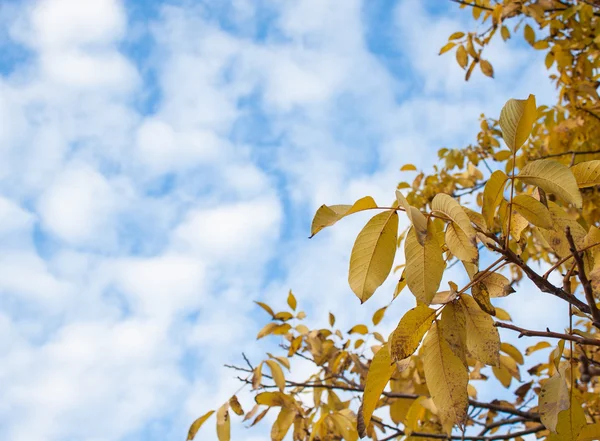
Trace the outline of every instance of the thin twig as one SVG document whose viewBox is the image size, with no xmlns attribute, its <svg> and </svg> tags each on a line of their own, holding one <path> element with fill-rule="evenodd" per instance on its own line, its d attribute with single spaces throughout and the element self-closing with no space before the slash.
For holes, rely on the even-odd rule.
<svg viewBox="0 0 600 441">
<path fill-rule="evenodd" d="M 523 336 L 534 337 L 540 337 L 562 339 L 575 342 L 579 344 L 586 345 L 600 346 L 600 340 L 581 337 L 579 336 L 560 333 L 553 332 L 548 329 L 545 331 L 537 331 L 521 328 L 514 325 L 502 322 L 495 322 L 494 326 L 512 330 L 520 333 L 519 338 Z"/>
</svg>

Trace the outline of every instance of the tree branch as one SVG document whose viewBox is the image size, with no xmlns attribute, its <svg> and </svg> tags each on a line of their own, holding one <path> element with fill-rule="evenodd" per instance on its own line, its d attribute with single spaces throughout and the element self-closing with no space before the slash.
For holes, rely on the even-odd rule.
<svg viewBox="0 0 600 441">
<path fill-rule="evenodd" d="M 560 339 L 571 341 L 579 344 L 586 345 L 600 346 L 600 340 L 581 337 L 573 335 L 553 332 L 548 330 L 546 331 L 537 331 L 521 328 L 514 325 L 502 322 L 495 322 L 494 326 L 512 330 L 520 333 L 519 338 L 523 336 L 534 337 L 542 337 Z"/>
<path fill-rule="evenodd" d="M 566 230 L 566 235 L 569 243 L 570 249 L 576 263 L 578 271 L 578 277 L 580 280 L 583 287 L 585 296 L 593 318 L 594 324 L 597 328 L 600 328 L 600 311 L 597 307 L 595 301 L 593 291 L 590 280 L 586 276 L 584 263 L 580 253 L 577 249 L 569 227 L 567 225 Z"/>
</svg>

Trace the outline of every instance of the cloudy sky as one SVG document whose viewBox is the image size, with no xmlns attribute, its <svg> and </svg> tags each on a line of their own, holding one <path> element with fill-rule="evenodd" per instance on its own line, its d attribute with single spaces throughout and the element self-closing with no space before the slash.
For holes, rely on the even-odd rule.
<svg viewBox="0 0 600 441">
<path fill-rule="evenodd" d="M 0 6 L 0 326 L 0 438 L 7 441 L 144 441 L 184 439 L 191 420 L 224 402 L 240 385 L 223 363 L 240 363 L 242 350 L 255 362 L 277 342 L 253 339 L 268 317 L 252 300 L 283 307 L 290 287 L 311 324 L 325 325 L 328 311 L 336 312 L 342 329 L 368 317 L 392 298 L 393 286 L 388 283 L 362 308 L 346 284 L 347 264 L 354 237 L 367 219 L 358 215 L 308 240 L 310 220 L 321 203 L 348 203 L 369 194 L 382 204 L 393 200 L 396 183 L 413 176 L 398 169 L 408 161 L 430 171 L 438 147 L 459 147 L 475 140 L 480 112 L 496 116 L 506 99 L 536 94 L 541 105 L 554 99 L 540 56 L 518 41 L 494 44 L 487 52 L 496 74 L 494 81 L 476 71 L 468 84 L 452 55 L 436 55 L 451 32 L 473 28 L 469 14 L 444 1 L 274 0 L 185 1 L 49 0 L 6 0 Z M 553 312 L 552 304 L 532 312 L 535 293 L 524 292 L 519 301 L 506 300 L 504 304 L 518 324 L 537 327 Z M 387 313 L 382 328 L 393 329 L 403 311 L 415 304 L 407 290 Z M 269 426 L 246 429 L 234 422 L 234 439 L 264 440 Z M 216 439 L 212 421 L 202 429 L 202 440 Z"/>
</svg>

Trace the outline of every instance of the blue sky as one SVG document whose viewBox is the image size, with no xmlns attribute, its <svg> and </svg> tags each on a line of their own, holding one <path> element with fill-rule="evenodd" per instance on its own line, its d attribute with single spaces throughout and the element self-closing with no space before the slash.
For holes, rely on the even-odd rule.
<svg viewBox="0 0 600 441">
<path fill-rule="evenodd" d="M 255 342 L 254 337 L 267 317 L 251 302 L 258 299 L 283 308 L 289 288 L 293 289 L 311 324 L 325 324 L 328 311 L 345 311 L 337 316 L 341 328 L 366 320 L 392 297 L 392 281 L 362 307 L 346 285 L 347 262 L 354 237 L 366 219 L 358 215 L 308 241 L 312 213 L 323 203 L 348 203 L 368 194 L 382 203 L 392 200 L 397 182 L 411 176 L 398 170 L 407 161 L 430 171 L 439 147 L 459 147 L 474 140 L 480 112 L 496 116 L 506 99 L 535 93 L 542 104 L 555 97 L 540 57 L 516 42 L 494 44 L 487 52 L 497 75 L 493 81 L 477 71 L 469 84 L 451 55 L 436 55 L 450 33 L 472 27 L 468 14 L 440 0 L 416 1 L 300 0 L 288 3 L 269 0 L 191 1 L 41 0 L 4 2 L 0 12 L 0 272 L 0 390 L 0 438 L 9 441 L 118 441 L 183 439 L 191 420 L 225 401 L 240 385 L 222 364 L 239 362 L 243 350 L 255 361 L 277 345 L 275 341 Z M 541 327 L 556 311 L 552 302 L 534 310 L 535 292 L 499 305 L 510 311 L 517 323 Z M 387 312 L 382 328 L 390 331 L 414 300 L 406 291 Z M 266 440 L 269 424 L 248 430 L 234 423 L 234 439 Z M 481 386 L 483 398 L 502 393 L 496 385 Z M 217 439 L 210 422 L 202 431 L 202 440 Z M 293 374 L 298 379 L 308 372 L 306 366 L 296 365 Z M 245 392 L 239 396 L 248 409 L 252 398 Z"/>
</svg>

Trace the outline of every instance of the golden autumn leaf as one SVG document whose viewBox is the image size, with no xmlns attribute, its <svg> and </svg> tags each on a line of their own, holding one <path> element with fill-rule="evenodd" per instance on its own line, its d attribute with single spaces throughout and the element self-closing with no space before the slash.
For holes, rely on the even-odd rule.
<svg viewBox="0 0 600 441">
<path fill-rule="evenodd" d="M 416 171 L 417 169 L 415 165 L 411 164 L 405 164 L 399 169 L 402 171 Z"/>
<path fill-rule="evenodd" d="M 257 404 L 265 405 L 271 407 L 290 407 L 294 406 L 294 400 L 292 397 L 281 392 L 262 392 L 255 396 L 255 400 Z"/>
<path fill-rule="evenodd" d="M 398 226 L 398 215 L 395 211 L 391 210 L 376 215 L 368 222 L 358 235 L 353 247 L 351 255 L 348 280 L 351 288 L 360 300 L 362 304 L 370 298 L 378 287 L 384 282 L 391 271 L 395 255 Z"/>
<path fill-rule="evenodd" d="M 468 63 L 468 55 L 466 50 L 464 46 L 460 45 L 457 49 L 456 54 L 456 59 L 461 68 L 465 69 Z"/>
<path fill-rule="evenodd" d="M 459 300 L 462 303 L 466 320 L 467 334 L 467 348 L 472 357 L 487 365 L 499 366 L 499 356 L 500 340 L 498 331 L 494 324 L 493 320 L 489 314 L 483 311 L 472 297 L 462 294 Z"/>
<path fill-rule="evenodd" d="M 509 99 L 501 111 L 499 121 L 502 132 L 502 136 L 509 149 L 514 153 L 523 145 L 530 135 L 533 124 L 537 117 L 537 111 L 535 97 L 534 95 L 529 95 L 528 99 L 524 100 L 514 99 Z"/>
<path fill-rule="evenodd" d="M 348 332 L 349 334 L 353 334 L 355 333 L 363 335 L 366 335 L 368 332 L 368 328 L 366 325 L 362 324 L 360 324 L 353 326 Z"/>
<path fill-rule="evenodd" d="M 441 320 L 438 323 L 438 332 L 445 338 L 454 354 L 458 357 L 466 368 L 468 367 L 466 356 L 466 319 L 461 303 L 449 303 L 443 308 Z"/>
<path fill-rule="evenodd" d="M 473 278 L 480 278 L 481 281 L 486 287 L 490 297 L 493 298 L 504 297 L 511 294 L 515 292 L 511 285 L 509 280 L 501 274 L 493 272 L 488 273 L 482 276 L 480 272 L 477 272 Z"/>
<path fill-rule="evenodd" d="M 549 436 L 547 441 L 579 441 L 580 439 L 579 435 L 584 427 L 587 423 L 585 414 L 578 396 L 572 396 L 571 402 L 569 408 L 562 411 L 558 414 L 558 419 L 556 427 L 556 433 Z M 600 431 L 595 434 L 600 437 Z"/>
<path fill-rule="evenodd" d="M 574 176 L 570 169 L 564 165 L 556 161 L 549 159 L 543 159 L 527 163 L 516 177 L 527 184 L 534 185 L 539 187 L 548 193 L 553 193 L 565 201 L 574 204 L 577 208 L 581 208 L 582 204 L 582 198 Z"/>
<path fill-rule="evenodd" d="M 449 434 L 454 424 L 463 424 L 467 416 L 468 399 L 467 386 L 469 379 L 468 371 L 458 356 L 453 352 L 445 338 L 439 333 L 437 324 L 434 324 L 426 336 L 423 346 L 423 364 L 426 381 L 433 400 L 437 408 L 439 417 L 447 434 Z"/>
<path fill-rule="evenodd" d="M 289 430 L 292 424 L 297 413 L 295 409 L 285 408 L 287 407 L 282 407 L 272 427 L 271 434 L 271 441 L 282 441 L 285 436 Z"/>
<path fill-rule="evenodd" d="M 559 413 L 569 408 L 570 404 L 569 399 L 569 393 L 564 376 L 557 372 L 555 375 L 543 382 L 539 396 L 539 410 L 541 422 L 552 432 L 556 432 L 556 425 L 557 427 Z"/>
<path fill-rule="evenodd" d="M 475 243 L 475 231 L 468 216 L 465 211 L 457 201 L 449 195 L 444 193 L 438 193 L 433 199 L 431 203 L 432 211 L 441 213 L 448 217 L 455 225 L 458 228 L 465 234 L 468 239 Z"/>
<path fill-rule="evenodd" d="M 532 224 L 541 228 L 549 229 L 553 227 L 552 215 L 546 206 L 531 196 L 524 194 L 514 196 L 513 203 L 514 209 Z"/>
<path fill-rule="evenodd" d="M 229 401 L 229 405 L 233 412 L 240 416 L 244 415 L 244 412 L 242 407 L 236 395 L 233 395 L 230 399 Z"/>
<path fill-rule="evenodd" d="M 362 416 L 365 428 L 369 426 L 372 416 L 381 395 L 391 376 L 395 369 L 395 365 L 392 361 L 388 345 L 384 345 L 374 356 L 367 375 L 364 391 L 362 405 Z"/>
<path fill-rule="evenodd" d="M 490 294 L 488 290 L 486 285 L 482 282 L 478 282 L 472 286 L 471 291 L 473 297 L 481 309 L 487 313 L 491 315 L 496 315 L 496 311 L 490 300 Z"/>
<path fill-rule="evenodd" d="M 494 71 L 492 66 L 487 60 L 481 59 L 479 61 L 480 68 L 483 74 L 489 77 L 493 78 L 494 76 Z"/>
<path fill-rule="evenodd" d="M 531 45 L 533 46 L 535 43 L 535 33 L 532 27 L 528 24 L 526 24 L 524 28 L 524 37 L 527 42 Z"/>
<path fill-rule="evenodd" d="M 399 361 L 413 354 L 416 350 L 424 335 L 430 328 L 435 315 L 435 310 L 430 308 L 423 304 L 421 304 L 416 307 L 406 312 L 400 321 L 397 327 L 390 337 L 390 352 L 392 360 Z"/>
<path fill-rule="evenodd" d="M 474 263 L 478 261 L 479 253 L 475 242 L 464 233 L 461 229 L 456 227 L 454 223 L 448 223 L 445 235 L 445 243 L 452 254 L 462 261 Z"/>
<path fill-rule="evenodd" d="M 493 221 L 497 207 L 502 199 L 505 185 L 508 180 L 508 176 L 500 170 L 496 170 L 491 175 L 484 188 L 483 197 L 482 214 L 489 229 L 491 229 L 493 225 Z"/>
<path fill-rule="evenodd" d="M 421 396 L 413 401 L 407 412 L 404 423 L 406 436 L 409 436 L 418 429 L 418 422 L 424 417 L 426 409 L 423 406 L 423 402 L 427 401 L 425 396 Z"/>
<path fill-rule="evenodd" d="M 342 436 L 345 441 L 357 441 L 358 437 L 357 431 L 355 427 L 354 419 L 350 414 L 343 411 L 334 413 L 329 416 L 333 421 L 333 423 L 337 430 Z"/>
<path fill-rule="evenodd" d="M 214 413 L 213 409 L 202 416 L 198 418 L 194 421 L 190 427 L 188 432 L 187 441 L 190 441 L 194 439 L 197 433 L 206 420 Z"/>
<path fill-rule="evenodd" d="M 421 245 L 424 245 L 426 234 L 427 236 L 427 218 L 416 208 L 411 206 L 401 192 L 397 190 L 396 195 L 397 201 L 400 207 L 404 208 L 406 214 L 414 228 L 417 235 L 417 239 Z"/>
<path fill-rule="evenodd" d="M 510 32 L 506 26 L 502 24 L 501 29 L 501 35 L 503 40 L 505 41 L 509 39 L 510 37 Z"/>
<path fill-rule="evenodd" d="M 288 295 L 287 302 L 291 309 L 295 311 L 297 306 L 297 302 L 296 299 L 291 290 L 290 290 Z"/>
<path fill-rule="evenodd" d="M 230 427 L 229 404 L 225 403 L 222 407 L 218 409 L 216 417 L 217 419 L 217 423 L 216 427 L 218 440 L 221 441 L 230 441 Z"/>
<path fill-rule="evenodd" d="M 425 304 L 429 304 L 439 288 L 443 274 L 446 265 L 443 259 L 442 251 L 432 231 L 430 230 L 425 240 L 424 246 L 419 245 L 414 229 L 411 229 L 407 235 L 405 242 L 405 257 L 406 261 L 405 274 L 407 285 L 417 300 Z"/>
<path fill-rule="evenodd" d="M 283 371 L 281 367 L 275 360 L 270 359 L 265 361 L 265 362 L 269 367 L 271 371 L 271 374 L 275 383 L 281 392 L 283 392 L 285 388 L 285 377 Z"/>
<path fill-rule="evenodd" d="M 387 307 L 383 307 L 379 309 L 373 314 L 372 321 L 375 326 L 379 324 L 383 318 Z"/>
<path fill-rule="evenodd" d="M 272 309 L 266 304 L 262 302 L 256 301 L 254 302 L 261 307 L 264 310 L 272 317 L 275 315 Z"/>
<path fill-rule="evenodd" d="M 505 353 L 512 357 L 518 364 L 524 364 L 524 359 L 522 354 L 516 347 L 511 344 L 504 342 L 502 342 L 500 346 L 500 350 Z"/>
<path fill-rule="evenodd" d="M 579 188 L 585 188 L 600 185 L 600 160 L 592 160 L 590 161 L 582 162 L 571 167 L 571 171 L 576 179 L 577 184 Z"/>
<path fill-rule="evenodd" d="M 588 424 L 582 427 L 578 437 L 577 441 L 596 441 L 598 438 L 598 434 L 600 434 L 600 423 L 596 423 L 592 424 Z"/>
<path fill-rule="evenodd" d="M 318 209 L 313 219 L 311 229 L 311 238 L 324 228 L 331 226 L 343 218 L 349 215 L 357 212 L 375 208 L 377 207 L 377 205 L 371 196 L 367 196 L 358 200 L 352 205 L 330 205 L 332 206 L 323 205 Z"/>
</svg>

